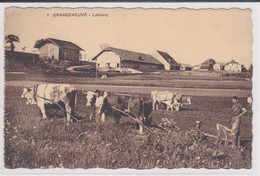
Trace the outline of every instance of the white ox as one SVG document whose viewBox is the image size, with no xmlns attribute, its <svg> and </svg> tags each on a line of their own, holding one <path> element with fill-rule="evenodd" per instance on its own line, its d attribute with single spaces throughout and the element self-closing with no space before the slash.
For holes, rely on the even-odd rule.
<svg viewBox="0 0 260 176">
<path fill-rule="evenodd" d="M 41 84 L 33 86 L 28 86 L 24 88 L 21 97 L 26 99 L 26 104 L 29 105 L 37 104 L 37 105 L 40 109 L 44 119 L 48 118 L 47 117 L 45 110 L 45 104 L 58 104 L 62 102 L 64 103 L 67 117 L 67 120 L 70 121 L 71 119 L 71 115 L 74 115 L 74 110 L 76 103 L 77 95 L 75 87 L 68 84 Z"/>
<path fill-rule="evenodd" d="M 181 94 L 179 93 L 175 93 L 168 91 L 152 91 L 151 93 L 151 97 L 153 101 L 153 109 L 158 109 L 159 104 L 162 103 L 166 104 L 167 108 L 167 111 L 170 110 L 174 111 L 172 110 L 178 111 L 182 108 L 183 104 L 187 105 L 191 105 L 191 97 L 185 97 Z"/>
</svg>

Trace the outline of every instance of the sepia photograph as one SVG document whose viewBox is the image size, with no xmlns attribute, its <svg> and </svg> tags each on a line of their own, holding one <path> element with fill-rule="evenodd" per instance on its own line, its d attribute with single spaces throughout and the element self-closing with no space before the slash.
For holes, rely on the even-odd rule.
<svg viewBox="0 0 260 176">
<path fill-rule="evenodd" d="M 134 8 L 130 9 L 117 7 L 111 8 L 96 7 L 64 8 L 57 7 L 47 8 L 13 7 L 4 8 L 4 52 L 4 78 L 3 159 L 5 169 L 36 169 L 47 170 L 56 168 L 69 169 L 88 169 L 92 168 L 115 169 L 129 168 L 139 170 L 159 168 L 165 169 L 192 168 L 239 170 L 252 168 L 253 132 L 253 111 L 254 99 L 252 89 L 253 61 L 253 30 L 252 9 L 248 8 L 193 9 L 189 8 Z"/>
</svg>

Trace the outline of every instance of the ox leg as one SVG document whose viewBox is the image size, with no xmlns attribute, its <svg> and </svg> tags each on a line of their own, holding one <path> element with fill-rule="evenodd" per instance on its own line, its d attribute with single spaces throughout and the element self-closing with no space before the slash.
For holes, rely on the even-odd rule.
<svg viewBox="0 0 260 176">
<path fill-rule="evenodd" d="M 171 111 L 174 111 L 175 109 L 175 107 L 172 103 L 171 107 Z"/>
<path fill-rule="evenodd" d="M 105 114 L 103 112 L 101 115 L 101 123 L 104 123 L 105 121 Z"/>
<path fill-rule="evenodd" d="M 143 132 L 143 126 L 141 125 L 139 125 L 139 134 L 142 134 Z"/>
<path fill-rule="evenodd" d="M 120 114 L 116 113 L 114 114 L 114 118 L 116 125 L 119 125 L 120 120 L 121 116 Z"/>
<path fill-rule="evenodd" d="M 156 104 L 156 108 L 158 111 L 159 107 L 159 103 Z"/>
<path fill-rule="evenodd" d="M 152 107 L 154 111 L 156 107 L 155 108 L 156 102 L 157 101 L 153 101 Z"/>
<path fill-rule="evenodd" d="M 47 117 L 45 109 L 45 104 L 40 102 L 38 102 L 38 107 L 39 107 L 41 112 L 43 116 L 43 119 L 47 119 Z"/>
<path fill-rule="evenodd" d="M 65 103 L 66 113 L 67 117 L 67 121 L 70 121 L 71 119 L 71 108 L 69 104 L 70 103 Z"/>
<path fill-rule="evenodd" d="M 143 133 L 143 129 L 144 127 L 142 125 L 138 124 L 139 128 L 139 134 L 142 134 Z M 144 117 L 139 117 L 139 123 L 145 124 L 142 122 L 144 122 L 146 118 Z"/>
<path fill-rule="evenodd" d="M 143 126 L 139 124 L 138 123 L 139 127 L 139 134 L 142 134 L 143 132 Z M 142 123 L 142 117 L 140 117 L 140 123 Z"/>
</svg>

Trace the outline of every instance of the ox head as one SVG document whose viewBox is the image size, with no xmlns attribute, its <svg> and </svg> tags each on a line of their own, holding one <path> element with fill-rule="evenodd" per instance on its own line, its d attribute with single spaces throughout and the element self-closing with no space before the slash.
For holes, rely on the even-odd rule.
<svg viewBox="0 0 260 176">
<path fill-rule="evenodd" d="M 32 104 L 36 104 L 36 100 L 35 95 L 36 94 L 34 86 L 28 86 L 23 89 L 23 94 L 22 92 L 21 98 L 27 99 L 26 100 L 26 105 Z"/>
<path fill-rule="evenodd" d="M 88 92 L 84 92 L 82 93 L 86 95 L 86 102 L 87 100 L 86 106 L 90 106 L 93 107 L 95 105 L 96 101 L 97 93 L 94 91 L 86 91 Z"/>
<path fill-rule="evenodd" d="M 103 103 L 104 98 L 106 97 L 107 93 L 102 91 L 97 90 L 95 91 L 90 91 L 84 92 L 82 93 L 86 94 L 86 99 L 87 101 L 86 106 L 90 106 L 93 107 L 95 106 L 100 107 Z"/>
<path fill-rule="evenodd" d="M 181 103 L 182 99 L 181 101 L 182 97 L 182 94 L 181 96 L 181 99 L 179 99 L 175 96 L 173 97 L 172 106 L 173 108 L 172 109 L 176 110 L 174 111 L 179 111 L 182 107 L 182 101 Z M 175 94 L 176 96 L 176 93 Z"/>
</svg>

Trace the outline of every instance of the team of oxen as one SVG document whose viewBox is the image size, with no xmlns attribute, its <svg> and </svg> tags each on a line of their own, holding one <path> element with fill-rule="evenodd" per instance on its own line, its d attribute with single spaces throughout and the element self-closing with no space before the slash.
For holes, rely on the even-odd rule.
<svg viewBox="0 0 260 176">
<path fill-rule="evenodd" d="M 186 96 L 186 97 L 179 93 L 175 93 L 168 91 L 155 91 L 151 92 L 152 103 L 147 97 L 145 97 L 135 94 L 125 94 L 113 93 L 105 91 L 96 90 L 94 91 L 82 91 L 86 98 L 86 106 L 94 109 L 92 114 L 90 115 L 89 120 L 95 120 L 98 122 L 104 123 L 106 120 L 106 116 L 110 116 L 114 117 L 116 125 L 118 124 L 121 116 L 128 116 L 132 118 L 136 122 L 139 133 L 143 133 L 143 128 L 149 126 L 151 123 L 151 119 L 149 116 L 153 110 L 157 110 L 160 104 L 166 104 L 167 110 L 178 111 L 182 109 L 184 105 L 191 105 L 191 97 Z M 40 109 L 44 119 L 48 118 L 47 117 L 45 108 L 47 104 L 55 104 L 59 106 L 66 112 L 67 120 L 70 121 L 75 120 L 75 109 L 77 98 L 77 92 L 74 86 L 69 84 L 40 84 L 38 85 L 30 86 L 26 86 L 23 90 L 21 97 L 26 99 L 26 104 L 36 104 Z M 65 105 L 62 107 L 61 104 Z"/>
</svg>

